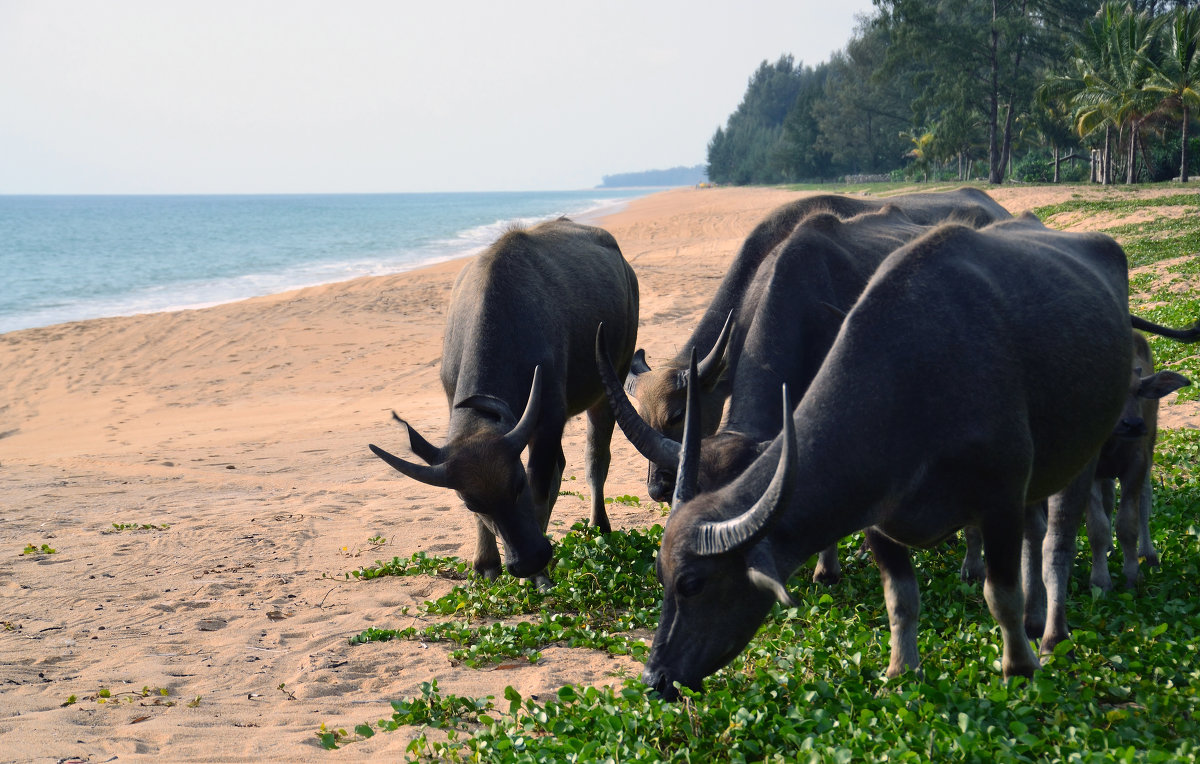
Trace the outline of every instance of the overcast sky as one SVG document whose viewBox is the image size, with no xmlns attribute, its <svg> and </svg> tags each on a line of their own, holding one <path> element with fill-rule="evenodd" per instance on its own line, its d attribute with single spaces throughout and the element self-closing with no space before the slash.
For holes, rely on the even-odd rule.
<svg viewBox="0 0 1200 764">
<path fill-rule="evenodd" d="M 382 0 L 278 1 L 232 0 L 0 0 L 0 193 L 212 193 L 369 192 L 578 189 L 596 186 L 603 175 L 704 163 L 707 141 L 740 102 L 749 77 L 761 62 L 789 53 L 805 64 L 819 63 L 844 46 L 871 0 L 615 0 L 572 1 Z"/>
</svg>

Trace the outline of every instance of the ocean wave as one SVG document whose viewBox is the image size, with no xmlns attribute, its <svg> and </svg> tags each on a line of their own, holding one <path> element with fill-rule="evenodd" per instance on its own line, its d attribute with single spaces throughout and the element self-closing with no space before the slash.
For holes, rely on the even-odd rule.
<svg viewBox="0 0 1200 764">
<path fill-rule="evenodd" d="M 539 208 L 534 214 L 496 215 L 491 222 L 467 226 L 442 235 L 437 230 L 406 232 L 408 244 L 390 247 L 381 242 L 354 245 L 360 250 L 341 257 L 277 264 L 248 272 L 197 278 L 184 278 L 128 288 L 109 295 L 90 294 L 72 297 L 70 290 L 47 288 L 0 303 L 0 332 L 94 318 L 194 309 L 367 276 L 387 275 L 479 253 L 513 225 L 528 226 L 564 215 L 585 222 L 616 211 L 634 197 L 575 194 L 568 198 L 546 200 L 553 194 L 543 194 L 525 204 L 519 195 L 501 198 L 497 203 L 497 211 L 521 206 Z M 186 250 L 203 255 L 204 240 L 186 241 Z M 256 251 L 273 249 L 270 240 L 245 246 Z M 55 278 L 71 278 L 70 273 L 57 273 L 43 280 L 53 284 Z M 331 249 L 338 243 L 335 235 L 328 241 Z M 425 218 L 414 214 L 417 227 Z M 274 247 L 276 253 L 284 248 L 281 242 Z M 119 243 L 112 243 L 111 249 L 119 249 Z M 432 230 L 439 224 L 427 222 Z M 454 203 L 453 195 L 444 202 Z M 136 261 L 127 267 L 138 268 Z"/>
</svg>

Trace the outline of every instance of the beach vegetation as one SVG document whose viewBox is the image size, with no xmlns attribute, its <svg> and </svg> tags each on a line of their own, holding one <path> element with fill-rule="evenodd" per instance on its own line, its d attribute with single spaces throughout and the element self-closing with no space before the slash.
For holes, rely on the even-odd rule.
<svg viewBox="0 0 1200 764">
<path fill-rule="evenodd" d="M 776 606 L 751 645 L 727 667 L 706 681 L 703 694 L 683 689 L 680 703 L 664 703 L 632 676 L 606 687 L 566 685 L 550 698 L 524 697 L 510 686 L 497 696 L 465 697 L 439 691 L 435 678 L 421 685 L 419 696 L 394 702 L 392 716 L 347 730 L 320 730 L 320 744 L 334 748 L 384 731 L 405 730 L 412 736 L 408 755 L 419 759 L 513 761 L 879 760 L 1113 760 L 1194 761 L 1200 729 L 1200 604 L 1190 594 L 1200 582 L 1200 564 L 1194 553 L 1200 538 L 1199 432 L 1191 430 L 1164 431 L 1155 472 L 1155 540 L 1164 561 L 1135 591 L 1104 594 L 1089 587 L 1086 544 L 1081 546 L 1073 578 L 1070 618 L 1076 630 L 1033 679 L 1003 679 L 999 670 L 1001 641 L 978 586 L 959 581 L 962 545 L 953 543 L 914 556 L 923 591 L 922 672 L 887 680 L 888 622 L 873 562 L 851 554 L 845 560 L 842 582 L 832 588 L 812 583 L 804 568 L 788 582 L 799 606 Z M 611 582 L 616 591 L 598 598 L 609 643 L 573 639 L 569 631 L 539 634 L 553 644 L 596 651 L 624 638 L 635 660 L 641 660 L 657 616 L 659 589 L 653 581 L 653 554 L 661 529 L 603 534 L 577 524 L 556 553 L 555 588 L 546 594 L 515 582 L 470 580 L 458 592 L 422 606 L 426 618 L 450 618 L 451 629 L 398 634 L 401 639 L 462 639 L 461 662 L 480 667 L 504 660 L 538 660 L 538 639 L 527 638 L 562 609 L 594 606 L 593 593 L 575 590 L 581 580 Z M 429 567 L 455 566 L 453 560 L 424 559 Z M 574 575 L 579 568 L 591 571 L 585 580 Z M 842 548 L 858 548 L 853 537 Z"/>
<path fill-rule="evenodd" d="M 102 687 L 92 694 L 80 698 L 74 694 L 70 695 L 62 705 L 64 707 L 77 704 L 82 701 L 103 705 L 113 706 L 137 703 L 141 705 L 164 706 L 171 707 L 176 705 L 175 700 L 163 700 L 170 696 L 170 689 L 162 687 L 151 687 L 147 685 L 138 690 L 116 691 Z"/>
<path fill-rule="evenodd" d="M 341 547 L 341 551 L 345 556 L 352 557 L 357 557 L 365 553 L 374 552 L 387 544 L 387 538 L 378 534 L 366 539 L 366 546 L 359 546 L 352 550 L 349 544 Z"/>
<path fill-rule="evenodd" d="M 31 544 L 26 545 L 20 554 L 21 556 L 30 555 L 44 555 L 55 554 L 58 550 L 49 546 L 48 544 L 43 543 L 39 545 Z"/>
<path fill-rule="evenodd" d="M 166 523 L 159 524 L 147 523 L 120 523 L 114 522 L 112 525 L 112 530 L 103 531 L 103 533 L 111 533 L 125 531 L 142 531 L 165 530 L 169 529 L 170 525 Z"/>
</svg>

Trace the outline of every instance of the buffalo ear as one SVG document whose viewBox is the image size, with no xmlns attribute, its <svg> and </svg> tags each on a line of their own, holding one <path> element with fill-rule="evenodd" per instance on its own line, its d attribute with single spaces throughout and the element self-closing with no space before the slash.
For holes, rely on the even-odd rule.
<svg viewBox="0 0 1200 764">
<path fill-rule="evenodd" d="M 646 359 L 644 349 L 638 348 L 632 359 L 630 369 L 626 377 L 624 384 L 624 388 L 627 394 L 636 396 L 636 389 L 638 384 L 637 377 L 642 374 L 651 371 Z"/>
<path fill-rule="evenodd" d="M 757 588 L 773 595 L 784 607 L 798 607 L 797 602 L 792 598 L 779 574 L 773 558 L 770 553 L 768 543 L 764 542 L 756 545 L 747 556 L 747 575 L 752 584 Z"/>
<path fill-rule="evenodd" d="M 822 301 L 821 304 L 830 314 L 836 317 L 839 321 L 843 321 L 846 317 L 848 312 L 828 302 Z"/>
<path fill-rule="evenodd" d="M 392 416 L 395 421 L 406 428 L 409 438 L 411 451 L 431 466 L 444 461 L 440 449 L 432 445 L 425 439 L 405 420 L 399 417 L 394 410 Z"/>
<path fill-rule="evenodd" d="M 1191 385 L 1190 379 L 1173 371 L 1165 370 L 1142 378 L 1137 393 L 1137 397 L 1149 399 L 1159 399 L 1168 394 L 1183 387 Z"/>
<path fill-rule="evenodd" d="M 473 409 L 494 416 L 503 425 L 511 428 L 518 420 L 506 402 L 497 397 L 484 394 L 475 394 L 455 404 L 454 409 Z"/>
</svg>

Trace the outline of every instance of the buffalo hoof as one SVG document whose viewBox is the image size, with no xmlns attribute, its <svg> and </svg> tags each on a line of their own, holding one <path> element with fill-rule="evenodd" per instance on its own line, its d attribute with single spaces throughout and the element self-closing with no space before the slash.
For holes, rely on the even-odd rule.
<svg viewBox="0 0 1200 764">
<path fill-rule="evenodd" d="M 1041 641 L 1039 647 L 1039 653 L 1044 656 L 1053 654 L 1057 645 L 1070 639 L 1069 635 L 1054 635 L 1050 636 L 1044 636 Z M 1074 650 L 1068 650 L 1067 657 L 1074 658 Z"/>
<path fill-rule="evenodd" d="M 1105 570 L 1103 573 L 1093 573 L 1089 581 L 1090 585 L 1103 591 L 1108 592 L 1113 589 L 1113 584 L 1111 578 Z"/>
<path fill-rule="evenodd" d="M 813 578 L 814 582 L 830 586 L 836 585 L 842 579 L 840 569 L 828 569 L 818 565 L 814 571 Z"/>
<path fill-rule="evenodd" d="M 555 585 L 553 580 L 545 572 L 535 575 L 531 579 L 538 590 L 544 593 L 550 591 Z"/>
<path fill-rule="evenodd" d="M 1024 622 L 1024 626 L 1026 635 L 1029 639 L 1036 640 L 1040 639 L 1044 633 L 1045 625 L 1044 620 L 1042 621 L 1026 618 Z"/>
<path fill-rule="evenodd" d="M 490 581 L 494 581 L 498 579 L 501 573 L 501 567 L 498 561 L 497 562 L 484 564 L 475 563 L 474 568 L 476 575 L 485 580 Z"/>
<path fill-rule="evenodd" d="M 960 578 L 963 582 L 970 583 L 981 583 L 985 580 L 986 572 L 986 567 L 981 558 L 974 558 L 966 557 L 963 562 L 960 569 Z"/>
</svg>

